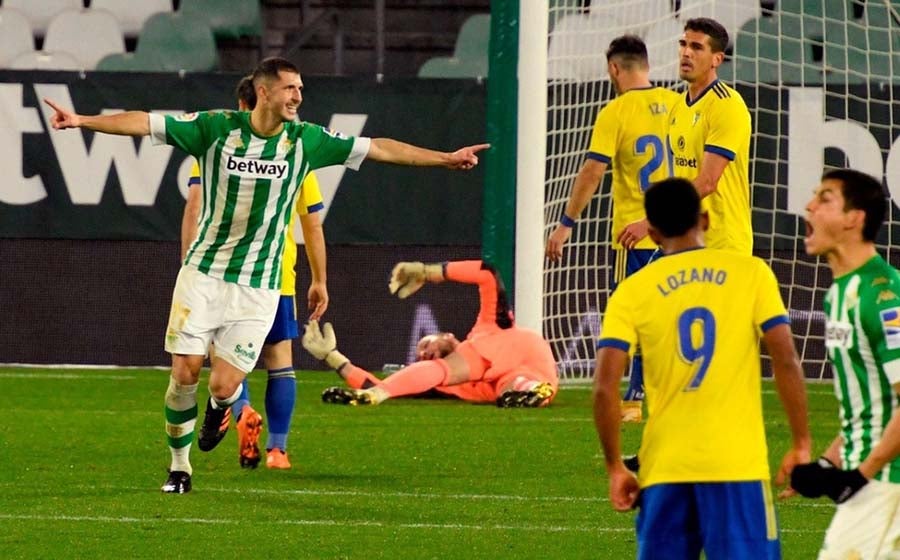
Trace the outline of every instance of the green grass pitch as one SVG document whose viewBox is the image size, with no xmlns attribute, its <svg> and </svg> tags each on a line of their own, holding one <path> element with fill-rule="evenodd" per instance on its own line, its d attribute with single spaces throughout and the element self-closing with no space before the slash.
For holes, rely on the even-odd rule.
<svg viewBox="0 0 900 560">
<path fill-rule="evenodd" d="M 235 430 L 210 454 L 193 447 L 194 491 L 182 496 L 160 493 L 168 463 L 162 402 L 168 374 L 160 370 L 1 369 L 0 376 L 6 397 L 0 439 L 0 558 L 279 558 L 634 558 L 633 514 L 614 513 L 607 500 L 607 487 L 590 412 L 590 392 L 584 388 L 564 388 L 551 408 L 539 410 L 506 410 L 451 401 L 399 399 L 378 407 L 355 408 L 321 404 L 319 393 L 339 380 L 333 373 L 299 372 L 297 405 L 288 447 L 294 467 L 291 471 L 243 470 L 238 466 Z M 797 499 L 777 504 L 785 559 L 814 558 L 834 508 L 828 502 Z M 810 384 L 811 421 L 817 451 L 821 451 L 837 430 L 836 404 L 829 384 Z M 769 382 L 763 388 L 773 469 L 789 441 L 785 420 Z M 251 395 L 258 408 L 263 407 L 264 373 L 251 374 Z M 641 426 L 624 426 L 625 449 L 636 448 Z"/>
</svg>

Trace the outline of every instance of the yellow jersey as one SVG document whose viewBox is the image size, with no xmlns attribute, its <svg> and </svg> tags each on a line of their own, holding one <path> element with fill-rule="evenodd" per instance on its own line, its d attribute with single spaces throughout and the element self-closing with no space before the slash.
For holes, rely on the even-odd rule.
<svg viewBox="0 0 900 560">
<path fill-rule="evenodd" d="M 767 480 L 769 476 L 761 397 L 760 333 L 789 321 L 774 274 L 764 261 L 757 258 L 714 249 L 700 248 L 664 256 L 624 280 L 612 295 L 607 306 L 598 348 L 609 346 L 633 353 L 639 345 L 643 356 L 644 379 L 649 415 L 641 442 L 639 483 L 643 487 L 661 483 Z"/>
<path fill-rule="evenodd" d="M 324 205 L 319 184 L 314 172 L 310 172 L 304 179 L 300 195 L 297 199 L 295 210 L 292 214 L 286 231 L 285 244 L 283 252 L 281 294 L 292 296 L 296 295 L 296 273 L 295 268 L 297 260 L 297 244 L 293 234 L 296 216 L 317 212 L 323 209 Z M 196 160 L 193 165 L 188 183 L 189 187 L 200 184 L 200 169 Z"/>
<path fill-rule="evenodd" d="M 665 144 L 668 114 L 672 107 L 681 97 L 677 92 L 658 87 L 630 89 L 618 96 L 601 109 L 598 114 L 593 128 L 588 158 L 612 165 L 612 246 L 616 249 L 623 249 L 616 239 L 619 233 L 629 224 L 646 218 L 643 194 L 652 183 L 670 177 L 670 169 Z M 636 244 L 635 249 L 656 249 L 656 244 L 647 236 Z"/>
<path fill-rule="evenodd" d="M 749 151 L 751 131 L 751 118 L 745 102 L 737 91 L 717 80 L 711 84 L 696 100 L 688 101 L 688 93 L 682 95 L 672 109 L 669 121 L 668 141 L 673 161 L 673 176 L 693 180 L 697 177 L 704 153 L 709 152 L 723 156 L 730 160 L 719 180 L 716 191 L 703 199 L 703 208 L 709 212 L 710 224 L 706 236 L 706 245 L 711 248 L 732 250 L 748 255 L 752 254 L 753 238 L 751 219 L 749 173 Z"/>
</svg>

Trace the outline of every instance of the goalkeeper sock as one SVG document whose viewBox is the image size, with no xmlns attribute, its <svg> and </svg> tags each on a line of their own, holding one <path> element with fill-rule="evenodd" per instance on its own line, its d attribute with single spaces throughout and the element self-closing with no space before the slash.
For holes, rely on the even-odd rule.
<svg viewBox="0 0 900 560">
<path fill-rule="evenodd" d="M 219 399 L 210 393 L 210 403 L 214 409 L 218 410 L 219 409 L 228 408 L 238 400 L 242 392 L 243 387 L 240 383 L 233 394 L 229 397 L 223 400 Z"/>
<path fill-rule="evenodd" d="M 194 435 L 194 428 L 198 414 L 197 400 L 196 396 L 198 384 L 186 385 L 179 385 L 174 378 L 170 377 L 169 384 L 165 396 L 165 410 L 167 441 L 171 454 L 170 470 L 192 473 L 192 469 L 189 459 L 189 454 Z"/>
<path fill-rule="evenodd" d="M 367 371 L 352 364 L 348 363 L 345 367 L 341 368 L 338 372 L 350 388 L 358 389 L 367 389 L 380 384 L 382 381 Z"/>
<path fill-rule="evenodd" d="M 373 389 L 382 389 L 391 397 L 419 394 L 442 384 L 449 374 L 449 367 L 444 359 L 419 361 L 398 371 L 390 376 Z"/>
<path fill-rule="evenodd" d="M 268 377 L 266 390 L 265 403 L 268 427 L 269 427 L 266 447 L 267 451 L 276 448 L 286 451 L 286 442 L 290 429 L 291 420 L 295 405 L 296 395 L 296 379 L 293 366 L 268 371 Z"/>
<path fill-rule="evenodd" d="M 250 398 L 247 379 L 245 378 L 241 385 L 242 390 L 238 400 L 231 405 L 232 411 L 232 415 L 236 421 L 238 421 L 244 407 L 250 405 Z"/>
<path fill-rule="evenodd" d="M 628 388 L 623 399 L 625 401 L 641 401 L 644 399 L 643 380 L 643 363 L 641 354 L 636 354 L 632 361 Z"/>
<path fill-rule="evenodd" d="M 524 392 L 530 391 L 536 388 L 541 382 L 521 376 L 517 376 L 507 390 L 519 391 Z"/>
</svg>

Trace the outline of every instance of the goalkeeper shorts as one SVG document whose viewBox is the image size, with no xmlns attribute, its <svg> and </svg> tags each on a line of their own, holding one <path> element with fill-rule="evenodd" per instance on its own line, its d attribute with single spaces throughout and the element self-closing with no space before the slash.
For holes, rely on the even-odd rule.
<svg viewBox="0 0 900 560">
<path fill-rule="evenodd" d="M 757 481 L 694 483 L 666 483 L 649 486 L 641 490 L 639 510 L 636 520 L 639 560 L 679 558 L 700 558 L 700 550 L 704 551 L 707 558 L 737 560 L 777 560 L 781 558 L 777 524 L 769 481 Z"/>
<path fill-rule="evenodd" d="M 252 371 L 258 359 L 266 336 L 272 325 L 280 295 L 279 290 L 247 287 L 209 276 L 191 267 L 182 266 L 177 278 L 165 338 L 165 350 L 173 354 L 196 355 L 205 356 L 211 342 L 215 344 L 217 357 L 221 358 L 245 373 Z"/>
</svg>

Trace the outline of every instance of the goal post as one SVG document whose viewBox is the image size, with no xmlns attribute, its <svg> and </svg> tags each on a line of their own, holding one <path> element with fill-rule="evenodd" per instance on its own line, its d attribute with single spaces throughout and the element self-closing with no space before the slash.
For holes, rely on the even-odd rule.
<svg viewBox="0 0 900 560">
<path fill-rule="evenodd" d="M 900 134 L 900 112 L 895 108 L 900 86 L 900 18 L 890 0 L 781 0 L 769 3 L 737 0 L 552 0 L 548 6 L 546 141 L 542 238 L 528 241 L 541 246 L 558 221 L 585 156 L 596 112 L 615 95 L 606 76 L 605 50 L 612 38 L 627 32 L 639 34 L 648 45 L 653 82 L 678 88 L 677 41 L 688 17 L 711 16 L 725 25 L 731 38 L 726 63 L 719 69 L 720 78 L 738 89 L 750 109 L 753 125 L 750 171 L 755 254 L 766 260 L 774 269 L 791 316 L 798 348 L 808 379 L 831 377 L 825 359 L 822 299 L 832 277 L 825 263 L 804 255 L 802 210 L 825 167 L 849 165 L 884 180 L 888 193 L 900 195 L 900 150 L 893 150 L 894 139 Z M 599 191 L 581 217 L 559 263 L 543 266 L 543 332 L 551 343 L 564 382 L 589 381 L 593 372 L 594 347 L 609 291 L 611 206 L 608 173 Z M 879 250 L 896 266 L 897 210 L 890 204 L 889 223 L 878 238 Z M 530 141 L 518 130 L 519 143 Z"/>
</svg>

